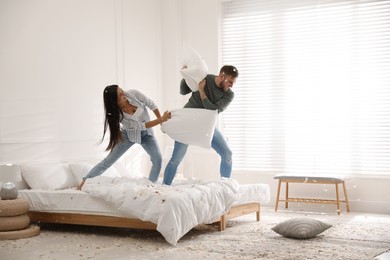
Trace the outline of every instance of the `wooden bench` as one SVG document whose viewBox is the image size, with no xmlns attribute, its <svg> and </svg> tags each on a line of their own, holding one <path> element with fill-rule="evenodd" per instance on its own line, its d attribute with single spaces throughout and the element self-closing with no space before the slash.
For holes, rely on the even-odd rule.
<svg viewBox="0 0 390 260">
<path fill-rule="evenodd" d="M 280 174 L 273 177 L 279 180 L 278 184 L 278 188 L 276 200 L 275 211 L 277 211 L 279 202 L 285 202 L 285 208 L 288 208 L 288 203 L 291 202 L 316 203 L 329 204 L 336 204 L 339 216 L 341 212 L 340 206 L 340 202 L 344 202 L 346 207 L 347 212 L 350 212 L 346 189 L 345 184 L 345 180 L 350 179 L 346 176 L 342 175 L 332 176 L 334 175 L 297 175 Z M 289 197 L 289 183 L 299 183 L 322 184 L 331 184 L 335 185 L 336 198 L 334 200 L 330 199 L 306 198 L 295 198 Z M 282 181 L 286 183 L 285 190 L 285 199 L 280 199 L 280 194 Z M 342 184 L 344 195 L 344 200 L 340 200 L 339 195 L 339 184 Z"/>
</svg>

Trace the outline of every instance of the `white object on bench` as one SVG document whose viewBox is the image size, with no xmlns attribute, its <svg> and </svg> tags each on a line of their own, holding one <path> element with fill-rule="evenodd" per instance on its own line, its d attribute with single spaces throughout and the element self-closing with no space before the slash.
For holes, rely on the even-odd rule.
<svg viewBox="0 0 390 260">
<path fill-rule="evenodd" d="M 273 177 L 279 180 L 278 184 L 278 188 L 275 207 L 275 211 L 277 211 L 279 201 L 285 201 L 285 208 L 288 208 L 288 203 L 291 202 L 316 203 L 331 204 L 337 204 L 337 211 L 340 216 L 340 202 L 344 202 L 346 206 L 347 212 L 350 212 L 349 206 L 345 184 L 345 180 L 350 179 L 344 175 L 299 175 L 283 174 L 280 174 Z M 300 183 L 323 184 L 334 184 L 336 193 L 336 199 L 332 200 L 332 199 L 305 198 L 293 198 L 289 197 L 289 183 Z M 282 181 L 286 183 L 285 193 L 285 199 L 280 199 L 280 195 L 281 185 Z M 339 200 L 339 190 L 338 185 L 342 183 L 344 195 L 344 200 Z"/>
</svg>

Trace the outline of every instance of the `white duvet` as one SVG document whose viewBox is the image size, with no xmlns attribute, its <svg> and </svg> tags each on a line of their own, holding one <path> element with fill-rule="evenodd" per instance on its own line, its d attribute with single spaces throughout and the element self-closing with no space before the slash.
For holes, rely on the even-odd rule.
<svg viewBox="0 0 390 260">
<path fill-rule="evenodd" d="M 88 192 L 92 197 L 100 198 L 112 204 L 121 212 L 140 219 L 144 221 L 149 221 L 157 224 L 157 229 L 171 245 L 176 245 L 178 240 L 194 227 L 200 224 L 206 223 L 210 223 L 213 219 L 222 215 L 233 205 L 238 195 L 239 184 L 233 179 L 223 179 L 216 181 L 209 181 L 195 180 L 183 182 L 170 186 L 158 184 L 154 184 L 146 179 L 132 179 L 125 177 L 115 178 L 100 176 L 91 179 L 87 179 L 82 191 Z"/>
</svg>

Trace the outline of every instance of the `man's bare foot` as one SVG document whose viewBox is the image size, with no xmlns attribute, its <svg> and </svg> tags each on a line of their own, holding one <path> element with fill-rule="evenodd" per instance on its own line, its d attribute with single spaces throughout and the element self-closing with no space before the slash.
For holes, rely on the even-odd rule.
<svg viewBox="0 0 390 260">
<path fill-rule="evenodd" d="M 85 180 L 81 180 L 83 181 L 77 186 L 77 190 L 81 190 L 85 182 Z"/>
</svg>

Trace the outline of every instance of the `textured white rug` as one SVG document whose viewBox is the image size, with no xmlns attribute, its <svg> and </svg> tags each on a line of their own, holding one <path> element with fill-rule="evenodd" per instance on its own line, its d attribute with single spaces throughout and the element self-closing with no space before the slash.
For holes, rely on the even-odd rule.
<svg viewBox="0 0 390 260">
<path fill-rule="evenodd" d="M 192 230 L 180 240 L 177 246 L 173 246 L 167 243 L 161 235 L 156 231 L 65 225 L 41 225 L 41 235 L 25 239 L 0 241 L 0 255 L 2 260 L 14 259 L 344 259 L 378 259 L 375 257 L 390 250 L 390 215 L 376 215 L 361 213 L 352 213 L 339 216 L 335 213 L 321 214 L 275 212 L 269 208 L 262 209 L 261 221 L 256 223 L 254 214 L 238 218 L 228 222 L 228 228 L 220 233 L 215 226 L 203 225 Z M 290 239 L 282 237 L 271 230 L 276 224 L 294 217 L 308 217 L 331 223 L 332 227 L 313 239 L 305 240 Z"/>
</svg>

